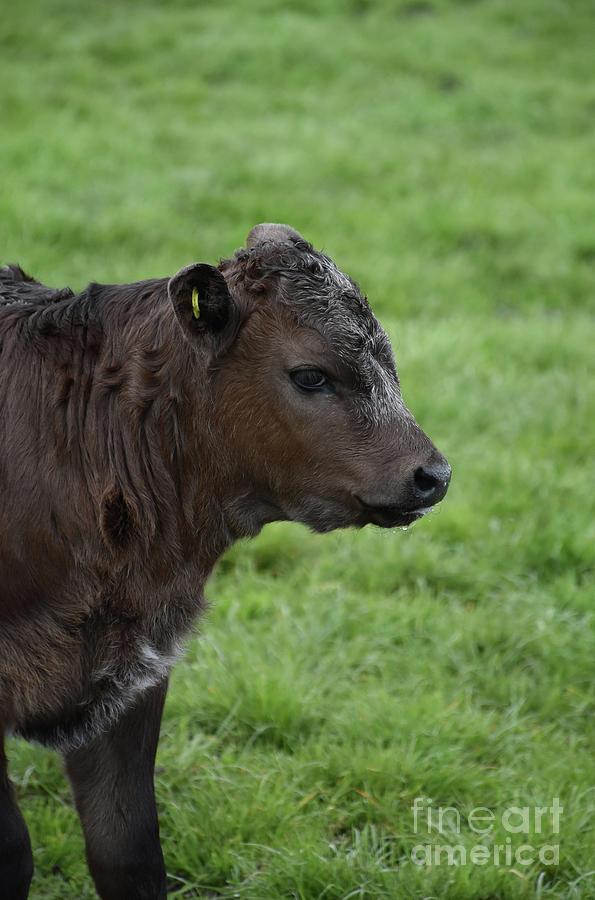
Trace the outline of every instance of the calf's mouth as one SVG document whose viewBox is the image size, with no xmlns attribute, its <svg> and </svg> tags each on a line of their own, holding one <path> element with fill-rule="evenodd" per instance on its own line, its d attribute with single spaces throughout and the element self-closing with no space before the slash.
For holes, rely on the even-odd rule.
<svg viewBox="0 0 595 900">
<path fill-rule="evenodd" d="M 405 509 L 401 506 L 395 505 L 376 505 L 370 504 L 365 501 L 358 495 L 354 495 L 354 497 L 360 505 L 362 509 L 362 516 L 365 520 L 362 524 L 374 524 L 378 526 L 387 528 L 396 527 L 405 527 L 411 524 L 432 510 L 433 506 L 418 507 L 414 509 Z"/>
</svg>

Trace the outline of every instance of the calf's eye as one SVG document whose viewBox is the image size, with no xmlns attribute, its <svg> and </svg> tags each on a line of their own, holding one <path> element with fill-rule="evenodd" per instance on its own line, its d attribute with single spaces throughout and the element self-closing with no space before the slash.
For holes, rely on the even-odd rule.
<svg viewBox="0 0 595 900">
<path fill-rule="evenodd" d="M 301 390 L 311 392 L 318 391 L 322 391 L 330 389 L 330 383 L 325 375 L 321 370 L 314 368 L 303 368 L 294 370 L 290 373 L 290 377 L 293 383 Z"/>
</svg>

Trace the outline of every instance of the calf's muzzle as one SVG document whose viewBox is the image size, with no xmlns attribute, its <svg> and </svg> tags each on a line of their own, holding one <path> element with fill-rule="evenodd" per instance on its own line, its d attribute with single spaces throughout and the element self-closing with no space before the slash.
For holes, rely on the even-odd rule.
<svg viewBox="0 0 595 900">
<path fill-rule="evenodd" d="M 413 462 L 398 480 L 398 484 L 386 491 L 385 497 L 374 499 L 355 492 L 354 496 L 362 509 L 362 514 L 366 522 L 383 527 L 408 526 L 426 513 L 446 495 L 451 477 L 451 467 L 439 451 L 434 449 L 429 458 L 420 464 L 419 459 Z"/>
</svg>

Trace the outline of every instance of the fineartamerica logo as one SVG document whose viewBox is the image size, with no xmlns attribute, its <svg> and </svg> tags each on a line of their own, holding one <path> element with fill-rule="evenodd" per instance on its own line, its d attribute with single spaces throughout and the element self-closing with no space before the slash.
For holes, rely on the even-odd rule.
<svg viewBox="0 0 595 900">
<path fill-rule="evenodd" d="M 542 865 L 557 865 L 559 861 L 559 844 L 548 843 L 537 846 L 527 843 L 512 847 L 512 837 L 506 837 L 505 843 L 478 843 L 470 847 L 461 844 L 428 842 L 415 845 L 411 852 L 411 860 L 418 866 L 440 865 L 459 866 L 468 864 L 477 865 L 510 865 L 529 866 L 538 860 Z M 508 807 L 499 816 L 485 806 L 474 807 L 463 819 L 468 828 L 476 834 L 491 837 L 496 824 L 511 834 L 542 834 L 542 821 L 547 817 L 548 831 L 558 835 L 560 828 L 560 820 L 563 810 L 558 797 L 553 799 L 550 807 Z M 462 817 L 459 810 L 452 806 L 432 808 L 430 799 L 417 797 L 411 807 L 413 815 L 413 833 L 418 834 L 460 834 Z"/>
</svg>

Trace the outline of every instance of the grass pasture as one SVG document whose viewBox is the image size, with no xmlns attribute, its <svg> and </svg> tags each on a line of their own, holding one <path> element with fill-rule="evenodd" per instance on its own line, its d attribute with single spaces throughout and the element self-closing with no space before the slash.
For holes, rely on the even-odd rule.
<svg viewBox="0 0 595 900">
<path fill-rule="evenodd" d="M 256 541 L 237 545 L 221 562 L 208 590 L 213 606 L 173 676 L 158 757 L 157 795 L 172 896 L 260 900 L 595 898 L 594 560 L 595 328 L 595 8 L 590 0 L 277 0 L 194 2 L 31 0 L 16 12 L 4 0 L 0 28 L 1 129 L 0 254 L 52 285 L 126 281 L 170 273 L 197 259 L 213 262 L 242 244 L 250 227 L 262 220 L 289 221 L 359 281 L 394 341 L 405 400 L 453 466 L 452 488 L 441 508 L 404 534 L 367 529 L 319 537 L 290 524 L 268 526 Z M 9 744 L 11 767 L 36 854 L 33 900 L 94 898 L 78 822 L 58 757 L 15 740 Z M 507 808 L 550 807 L 556 797 L 563 808 L 558 833 L 551 815 L 511 832 L 502 821 Z M 483 862 L 425 859 L 419 845 L 487 848 Z M 441 831 L 413 818 L 414 798 L 445 813 Z M 472 830 L 468 816 L 480 806 L 494 815 L 485 835 Z"/>
</svg>

